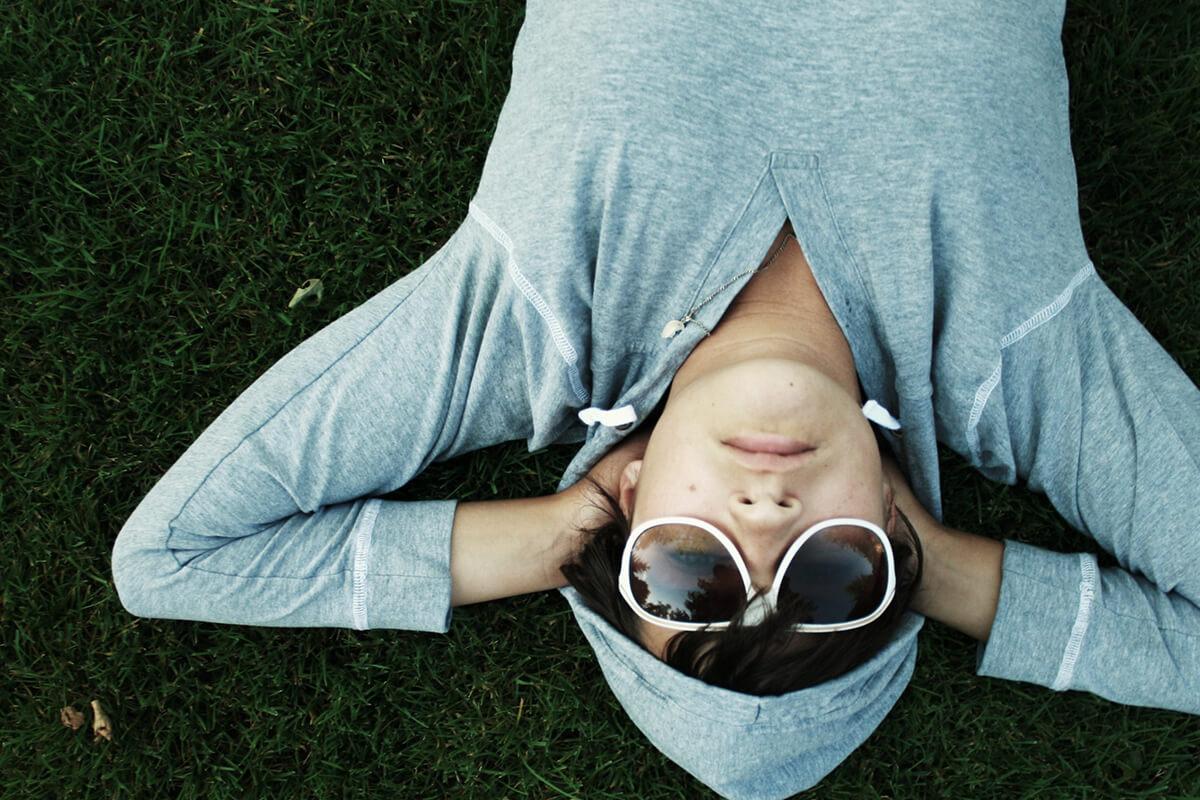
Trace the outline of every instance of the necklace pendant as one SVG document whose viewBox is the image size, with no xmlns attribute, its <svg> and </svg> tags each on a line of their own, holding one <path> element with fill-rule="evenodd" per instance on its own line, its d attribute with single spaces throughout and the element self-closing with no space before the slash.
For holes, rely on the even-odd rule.
<svg viewBox="0 0 1200 800">
<path fill-rule="evenodd" d="M 685 326 L 684 322 L 680 320 L 672 320 L 666 324 L 662 330 L 661 337 L 668 340 L 684 330 Z"/>
</svg>

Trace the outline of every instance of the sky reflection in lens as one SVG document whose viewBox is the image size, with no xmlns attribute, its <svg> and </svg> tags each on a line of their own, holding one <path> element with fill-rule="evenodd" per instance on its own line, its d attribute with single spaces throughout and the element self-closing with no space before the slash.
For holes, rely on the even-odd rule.
<svg viewBox="0 0 1200 800">
<path fill-rule="evenodd" d="M 685 622 L 707 622 L 726 621 L 732 617 L 745 597 L 745 588 L 734 559 L 723 544 L 703 528 L 684 524 L 669 524 L 648 529 L 640 536 L 632 551 L 631 582 L 634 598 L 643 609 L 656 617 Z"/>
</svg>

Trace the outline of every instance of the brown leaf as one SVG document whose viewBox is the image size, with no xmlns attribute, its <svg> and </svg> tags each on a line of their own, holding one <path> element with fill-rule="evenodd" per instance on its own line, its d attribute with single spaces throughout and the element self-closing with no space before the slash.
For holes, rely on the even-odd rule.
<svg viewBox="0 0 1200 800">
<path fill-rule="evenodd" d="M 62 707 L 60 714 L 60 719 L 63 725 L 73 730 L 77 730 L 85 724 L 85 716 L 72 706 Z"/>
<path fill-rule="evenodd" d="M 111 723 L 100 704 L 99 700 L 91 700 L 91 706 L 94 712 L 93 731 L 95 735 L 93 741 L 97 741 L 102 737 L 107 740 L 111 741 L 113 737 Z"/>
</svg>

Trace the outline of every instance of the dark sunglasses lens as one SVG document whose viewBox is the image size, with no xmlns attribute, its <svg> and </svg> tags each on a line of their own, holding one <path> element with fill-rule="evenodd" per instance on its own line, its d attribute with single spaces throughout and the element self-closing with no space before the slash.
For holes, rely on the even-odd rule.
<svg viewBox="0 0 1200 800">
<path fill-rule="evenodd" d="M 684 524 L 669 524 L 650 528 L 641 534 L 632 549 L 630 571 L 632 593 L 639 606 L 653 616 L 673 621 L 707 623 L 729 621 L 745 598 L 745 588 L 735 561 L 722 542 L 703 528 Z"/>
<path fill-rule="evenodd" d="M 779 603 L 798 615 L 798 622 L 813 624 L 836 624 L 868 616 L 880 606 L 884 599 L 887 583 L 887 560 L 882 541 L 870 529 L 856 525 L 842 525 L 823 529 L 803 543 L 793 556 L 780 587 Z"/>
</svg>

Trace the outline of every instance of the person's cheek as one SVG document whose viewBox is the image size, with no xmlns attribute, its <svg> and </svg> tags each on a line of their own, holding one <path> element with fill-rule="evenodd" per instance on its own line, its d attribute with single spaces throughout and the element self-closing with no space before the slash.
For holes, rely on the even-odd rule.
<svg viewBox="0 0 1200 800">
<path fill-rule="evenodd" d="M 878 482 L 863 478 L 861 472 L 848 479 L 848 490 L 845 502 L 847 509 L 852 509 L 852 515 L 877 522 L 881 521 L 882 497 L 882 485 Z"/>
<path fill-rule="evenodd" d="M 831 469 L 823 472 L 808 492 L 803 495 L 807 504 L 811 506 L 809 510 L 815 517 L 824 518 L 837 516 L 850 517 L 862 517 L 866 493 L 861 480 L 852 470 L 841 470 Z"/>
<path fill-rule="evenodd" d="M 706 514 L 713 518 L 720 518 L 727 506 L 729 496 L 733 490 L 728 478 L 721 474 L 719 470 L 710 467 L 706 470 L 702 480 L 696 483 L 695 501 L 697 505 L 703 508 Z"/>
</svg>

